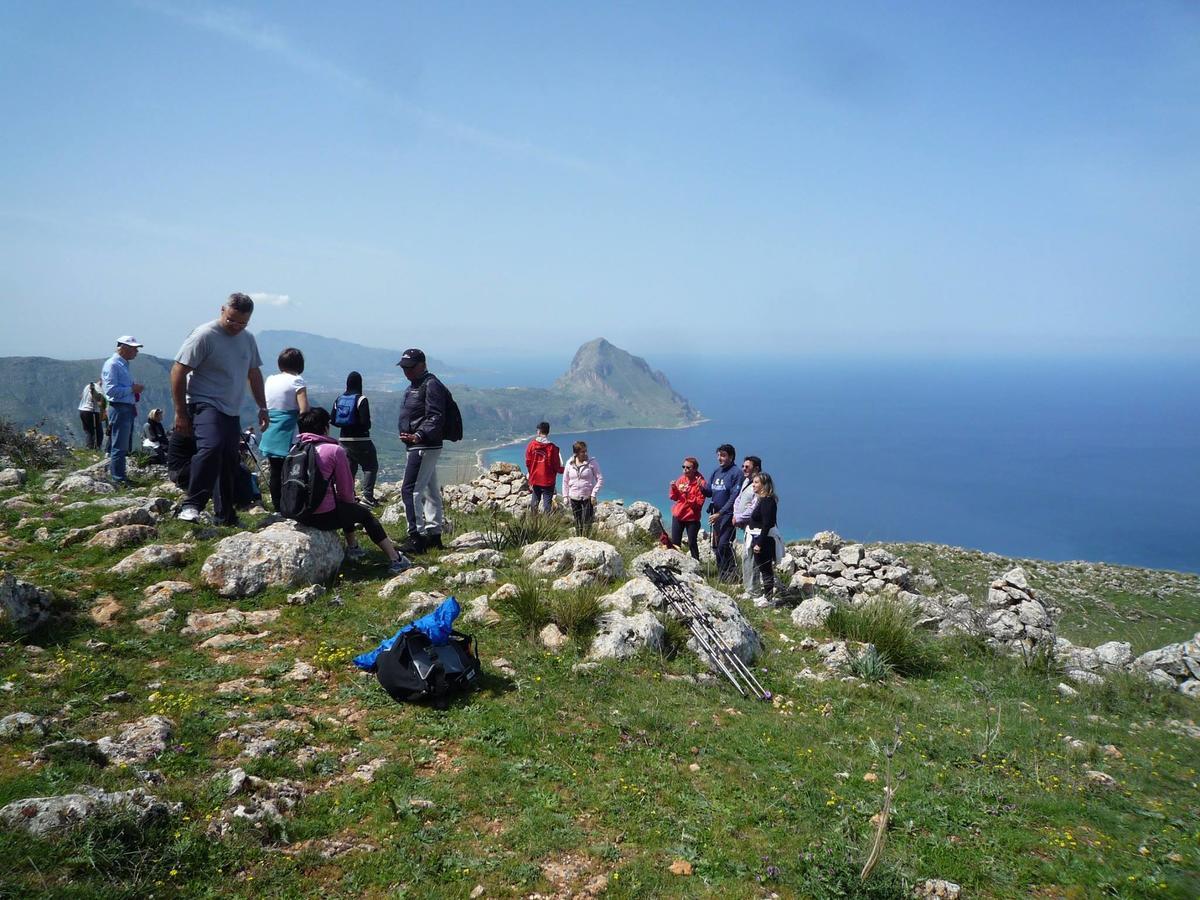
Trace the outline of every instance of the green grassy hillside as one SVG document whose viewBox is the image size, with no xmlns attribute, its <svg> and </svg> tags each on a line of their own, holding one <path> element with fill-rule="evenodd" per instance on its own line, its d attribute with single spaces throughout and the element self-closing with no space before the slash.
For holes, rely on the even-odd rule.
<svg viewBox="0 0 1200 900">
<path fill-rule="evenodd" d="M 589 629 L 587 592 L 564 595 L 547 606 L 497 604 L 499 623 L 467 627 L 479 640 L 486 670 L 480 690 L 443 711 L 395 703 L 347 661 L 396 629 L 405 591 L 384 601 L 382 556 L 348 565 L 310 605 L 289 606 L 283 588 L 231 602 L 199 586 L 199 568 L 222 531 L 201 533 L 170 519 L 160 524 L 158 540 L 194 546 L 184 566 L 119 578 L 106 572 L 124 553 L 57 543 L 69 528 L 94 524 L 106 510 L 92 505 L 68 510 L 33 486 L 24 490 L 35 510 L 0 507 L 0 543 L 5 571 L 56 591 L 60 619 L 50 628 L 0 644 L 0 716 L 20 710 L 51 719 L 45 739 L 26 734 L 0 743 L 0 802 L 69 792 L 89 784 L 112 790 L 141 787 L 182 807 L 145 831 L 113 818 L 47 840 L 0 828 L 0 897 L 149 897 L 905 897 L 925 878 L 949 878 L 971 898 L 1194 897 L 1200 895 L 1200 734 L 1193 726 L 1200 704 L 1124 676 L 1061 698 L 1053 669 L 997 656 L 970 639 L 935 642 L 936 667 L 927 677 L 866 682 L 799 677 L 822 667 L 785 610 L 745 610 L 766 647 L 757 667 L 775 702 L 744 701 L 723 681 L 709 679 L 691 653 L 645 654 L 630 661 L 577 670 Z M 1106 637 L 1135 611 L 1149 641 L 1186 639 L 1197 627 L 1197 577 L 1114 568 L 1097 576 L 1127 599 L 1087 611 L 1093 573 L 1024 562 L 1035 588 L 1063 604 L 1072 635 Z M 39 763 L 34 752 L 50 740 L 97 737 L 151 712 L 168 716 L 177 726 L 167 750 L 149 765 L 104 767 L 64 753 Z M 225 796 L 233 767 L 270 781 L 289 779 L 304 795 L 279 825 L 236 825 L 221 839 L 208 833 L 243 798 Z M 890 547 L 955 589 L 978 593 L 1009 561 L 923 545 Z M 280 617 L 240 645 L 212 651 L 178 632 L 188 613 L 280 609 Z M 198 586 L 171 601 L 179 616 L 165 632 L 146 635 L 135 623 L 144 587 L 169 577 Z M 889 782 L 895 791 L 879 863 L 866 883 L 859 879 Z M 564 653 L 550 654 L 532 636 L 532 629 L 553 618 L 573 636 Z M 105 594 L 121 606 L 110 626 L 95 624 L 87 612 Z M 507 550 L 500 582 L 529 582 L 516 551 Z M 413 582 L 411 589 L 446 589 L 444 567 Z M 298 661 L 317 669 L 307 682 L 284 679 Z M 277 742 L 262 756 L 244 754 L 255 736 Z M 262 679 L 228 694 L 217 686 L 238 678 Z M 617 545 L 627 562 L 646 545 L 635 541 Z M 459 516 L 458 531 L 490 523 Z M 899 737 L 890 771 L 886 750 Z M 465 602 L 490 588 L 460 592 Z"/>
</svg>

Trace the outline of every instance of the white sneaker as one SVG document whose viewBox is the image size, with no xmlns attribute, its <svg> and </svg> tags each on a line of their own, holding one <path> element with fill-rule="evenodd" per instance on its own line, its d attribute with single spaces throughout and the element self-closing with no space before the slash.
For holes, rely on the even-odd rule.
<svg viewBox="0 0 1200 900">
<path fill-rule="evenodd" d="M 201 521 L 201 511 L 192 506 L 183 506 L 177 516 L 180 521 L 189 522 L 197 522 Z"/>
</svg>

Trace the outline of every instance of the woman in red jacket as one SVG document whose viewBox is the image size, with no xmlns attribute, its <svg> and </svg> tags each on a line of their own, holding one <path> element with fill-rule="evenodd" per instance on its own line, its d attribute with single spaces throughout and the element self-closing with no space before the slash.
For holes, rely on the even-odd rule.
<svg viewBox="0 0 1200 900">
<path fill-rule="evenodd" d="M 699 464 L 695 457 L 687 457 L 682 464 L 683 475 L 669 485 L 669 499 L 676 501 L 672 509 L 672 521 L 671 540 L 674 545 L 679 546 L 686 530 L 691 555 L 699 561 L 698 539 L 702 509 L 705 501 L 704 490 L 706 486 L 705 480 L 699 472 Z"/>
</svg>

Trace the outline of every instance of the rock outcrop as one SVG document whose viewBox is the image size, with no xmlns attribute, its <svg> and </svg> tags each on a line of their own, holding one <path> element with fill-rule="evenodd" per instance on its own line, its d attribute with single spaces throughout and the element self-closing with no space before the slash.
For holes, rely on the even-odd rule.
<svg viewBox="0 0 1200 900">
<path fill-rule="evenodd" d="M 15 801 L 0 809 L 0 822 L 11 828 L 22 829 L 38 837 L 80 825 L 99 816 L 117 813 L 132 813 L 142 827 L 167 817 L 179 808 L 179 804 L 169 805 L 140 789 L 115 792 L 105 792 L 93 787 L 85 786 L 80 793 L 51 797 L 33 797 Z"/>
<path fill-rule="evenodd" d="M 561 540 L 547 545 L 543 542 L 529 545 L 521 556 L 529 565 L 530 571 L 539 576 L 559 576 L 551 584 L 553 590 L 568 590 L 593 584 L 600 584 L 615 580 L 624 575 L 624 564 L 619 552 L 611 544 L 586 538 L 578 537 Z"/>
<path fill-rule="evenodd" d="M 1200 698 L 1200 631 L 1189 641 L 1172 644 L 1144 653 L 1131 663 L 1132 670 L 1143 674 L 1151 681 L 1164 687 L 1175 690 L 1189 696 Z"/>
<path fill-rule="evenodd" d="M 323 582 L 335 574 L 343 561 L 344 552 L 337 534 L 305 527 L 292 522 L 279 522 L 259 532 L 244 532 L 222 539 L 201 569 L 201 580 L 226 597 L 249 596 L 273 585 L 296 587 Z"/>
<path fill-rule="evenodd" d="M 1035 594 L 1023 569 L 1016 567 L 991 583 L 987 598 L 988 611 L 983 623 L 984 634 L 990 642 L 1012 649 L 1043 647 L 1054 643 L 1054 610 L 1046 606 Z"/>
<path fill-rule="evenodd" d="M 469 483 L 443 485 L 442 492 L 444 503 L 453 509 L 469 513 L 492 510 L 505 512 L 516 516 L 528 511 L 531 493 L 526 477 L 519 466 L 505 462 L 495 462 L 482 474 Z"/>
<path fill-rule="evenodd" d="M 24 634 L 29 632 L 43 624 L 48 620 L 53 599 L 51 593 L 28 582 L 20 580 L 9 574 L 2 574 L 0 578 L 0 626 Z"/>
</svg>

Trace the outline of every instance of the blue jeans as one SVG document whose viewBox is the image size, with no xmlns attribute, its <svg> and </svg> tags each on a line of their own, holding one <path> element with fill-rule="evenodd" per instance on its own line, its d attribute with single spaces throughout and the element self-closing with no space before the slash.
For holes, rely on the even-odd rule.
<svg viewBox="0 0 1200 900">
<path fill-rule="evenodd" d="M 109 418 L 111 429 L 110 472 L 112 479 L 117 482 L 124 482 L 126 478 L 126 458 L 131 439 L 135 408 L 133 404 L 112 402 L 109 409 Z"/>
<path fill-rule="evenodd" d="M 538 512 L 539 504 L 545 513 L 549 513 L 552 508 L 552 501 L 555 491 L 554 485 L 546 486 L 531 485 L 531 490 L 530 509 L 534 512 Z"/>
</svg>

